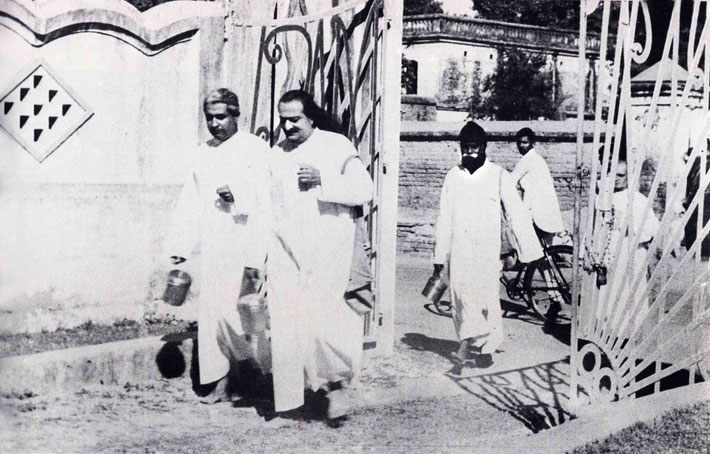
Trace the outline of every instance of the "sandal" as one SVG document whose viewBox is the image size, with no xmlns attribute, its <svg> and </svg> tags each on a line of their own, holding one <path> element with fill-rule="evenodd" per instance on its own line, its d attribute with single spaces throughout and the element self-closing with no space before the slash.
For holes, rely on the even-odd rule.
<svg viewBox="0 0 710 454">
<path fill-rule="evenodd" d="M 455 352 L 451 352 L 449 356 L 452 361 L 457 365 L 461 365 L 467 362 L 469 360 L 466 358 L 464 358 L 459 355 L 458 351 L 453 351 Z"/>
</svg>

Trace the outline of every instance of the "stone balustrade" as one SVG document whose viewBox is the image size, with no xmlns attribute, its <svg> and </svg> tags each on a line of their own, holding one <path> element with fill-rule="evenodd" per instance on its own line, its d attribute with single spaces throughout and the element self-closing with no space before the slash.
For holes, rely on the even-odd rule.
<svg viewBox="0 0 710 454">
<path fill-rule="evenodd" d="M 521 24 L 501 22 L 472 18 L 447 16 L 440 14 L 409 16 L 404 18 L 403 39 L 405 44 L 443 39 L 488 44 L 499 46 L 514 46 L 519 48 L 536 49 L 557 53 L 564 55 L 576 56 L 578 52 L 579 40 L 579 32 L 575 30 L 562 30 Z M 592 57 L 598 57 L 601 41 L 598 35 L 589 33 L 587 37 L 587 54 Z"/>
</svg>

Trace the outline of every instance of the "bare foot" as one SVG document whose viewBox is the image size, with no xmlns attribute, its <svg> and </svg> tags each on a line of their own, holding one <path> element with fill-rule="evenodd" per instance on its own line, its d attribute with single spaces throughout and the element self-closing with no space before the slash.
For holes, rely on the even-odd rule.
<svg viewBox="0 0 710 454">
<path fill-rule="evenodd" d="M 230 400 L 230 396 L 227 390 L 228 379 L 226 375 L 218 381 L 217 384 L 212 392 L 206 396 L 200 398 L 200 402 L 206 404 L 215 404 L 221 402 L 225 402 Z"/>
<path fill-rule="evenodd" d="M 356 404 L 356 398 L 354 390 L 342 389 L 334 390 L 328 393 L 328 401 L 327 418 L 330 420 L 334 420 L 343 418 L 355 408 Z"/>
</svg>

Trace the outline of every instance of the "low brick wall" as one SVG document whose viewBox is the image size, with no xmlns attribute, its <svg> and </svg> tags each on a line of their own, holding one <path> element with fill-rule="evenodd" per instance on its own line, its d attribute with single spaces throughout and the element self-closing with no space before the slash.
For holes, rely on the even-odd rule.
<svg viewBox="0 0 710 454">
<path fill-rule="evenodd" d="M 434 245 L 434 227 L 438 210 L 441 187 L 447 171 L 461 161 L 457 135 L 464 123 L 434 122 L 411 122 L 403 121 L 400 148 L 398 252 L 414 257 L 431 257 Z M 576 121 L 516 122 L 492 122 L 480 121 L 489 136 L 487 151 L 488 159 L 511 171 L 520 158 L 515 143 L 515 133 L 523 127 L 530 126 L 538 136 L 537 150 L 546 160 L 552 174 L 559 201 L 568 230 L 572 230 L 576 141 Z M 590 165 L 592 154 L 591 143 L 585 144 L 584 155 L 586 164 Z M 585 141 L 591 142 L 591 134 L 586 134 Z"/>
</svg>

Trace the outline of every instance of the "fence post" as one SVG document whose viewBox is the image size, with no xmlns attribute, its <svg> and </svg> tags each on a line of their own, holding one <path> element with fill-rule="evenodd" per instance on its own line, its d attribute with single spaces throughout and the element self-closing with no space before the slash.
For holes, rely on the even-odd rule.
<svg viewBox="0 0 710 454">
<path fill-rule="evenodd" d="M 378 286 L 382 311 L 381 326 L 378 332 L 377 355 L 389 356 L 393 353 L 394 343 L 394 326 L 395 304 L 397 218 L 398 195 L 400 116 L 400 104 L 401 92 L 400 83 L 401 73 L 403 0 L 389 0 L 384 2 L 384 47 L 383 64 L 380 69 L 382 73 L 382 110 L 381 129 L 382 145 L 380 203 L 380 232 Z"/>
</svg>

